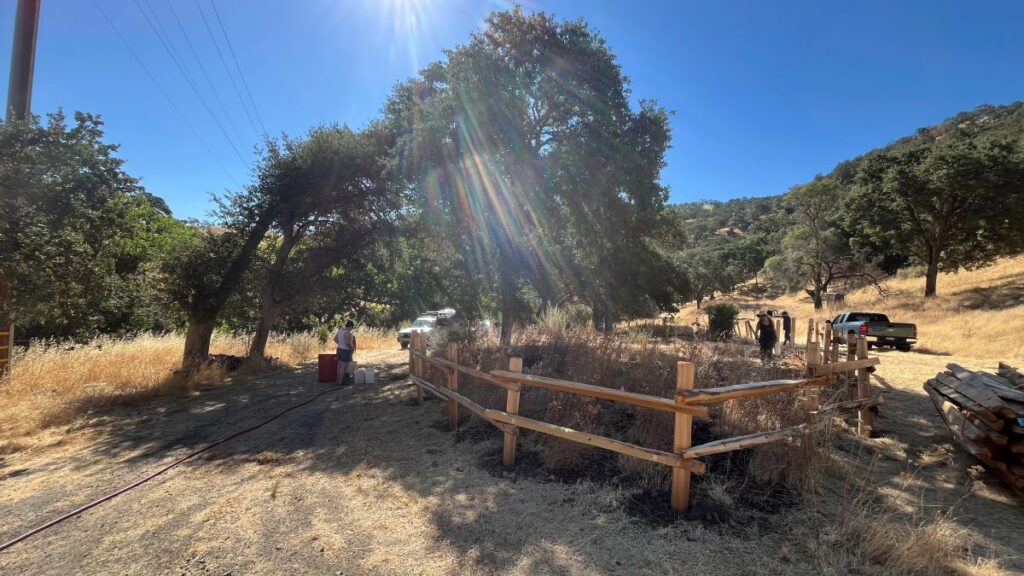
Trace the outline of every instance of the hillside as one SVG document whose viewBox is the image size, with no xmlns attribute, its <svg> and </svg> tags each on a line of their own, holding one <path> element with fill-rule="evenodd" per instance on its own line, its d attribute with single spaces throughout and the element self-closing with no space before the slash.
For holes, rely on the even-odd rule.
<svg viewBox="0 0 1024 576">
<path fill-rule="evenodd" d="M 930 299 L 921 298 L 924 277 L 894 278 L 884 282 L 885 296 L 870 288 L 862 288 L 847 295 L 845 309 L 860 309 L 885 313 L 895 320 L 917 323 L 919 331 L 918 351 L 942 354 L 961 354 L 977 358 L 1006 360 L 1024 364 L 1024 283 L 1024 255 L 1001 259 L 991 266 L 973 271 L 963 270 L 956 274 L 941 274 L 939 295 Z M 743 316 L 748 316 L 757 310 L 767 308 L 787 310 L 801 320 L 814 316 L 823 319 L 830 318 L 840 311 L 826 309 L 815 312 L 809 298 L 803 294 L 789 294 L 774 299 L 758 300 L 753 298 L 729 296 L 723 300 L 736 302 L 744 311 Z M 684 309 L 683 319 L 689 321 L 696 312 L 694 303 L 688 303 Z M 802 320 L 797 330 L 798 338 L 807 328 Z"/>
<path fill-rule="evenodd" d="M 738 199 L 725 202 L 703 201 L 673 205 L 666 210 L 659 245 L 688 283 L 677 282 L 677 292 L 698 301 L 716 292 L 730 293 L 744 279 L 766 277 L 789 290 L 815 287 L 819 291 L 841 291 L 864 282 L 865 278 L 926 264 L 932 280 L 926 290 L 935 290 L 935 272 L 985 264 L 997 257 L 1023 252 L 1024 245 L 1013 224 L 1021 218 L 1024 166 L 1020 152 L 1024 147 L 1024 101 L 1002 106 L 982 105 L 840 163 L 826 175 L 819 175 L 781 195 Z M 819 230 L 812 245 L 808 230 Z M 900 206 L 917 206 L 913 214 Z M 946 206 L 929 212 L 928 206 Z"/>
</svg>

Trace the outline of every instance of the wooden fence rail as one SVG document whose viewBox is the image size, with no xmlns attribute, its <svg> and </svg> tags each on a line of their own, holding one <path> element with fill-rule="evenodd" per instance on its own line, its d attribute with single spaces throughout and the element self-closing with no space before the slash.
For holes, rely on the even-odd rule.
<svg viewBox="0 0 1024 576">
<path fill-rule="evenodd" d="M 877 358 L 866 358 L 866 347 L 858 340 L 858 358 L 840 362 L 827 343 L 809 342 L 807 348 L 807 378 L 767 381 L 712 388 L 694 389 L 694 364 L 683 361 L 677 362 L 675 398 L 666 398 L 523 373 L 522 358 L 510 357 L 508 370 L 480 371 L 460 364 L 458 344 L 448 343 L 447 359 L 428 355 L 426 335 L 414 332 L 409 347 L 410 379 L 417 389 L 417 398 L 421 401 L 425 390 L 448 402 L 448 425 L 453 432 L 458 426 L 458 407 L 462 406 L 475 416 L 496 426 L 503 434 L 503 462 L 507 467 L 515 464 L 517 440 L 520 429 L 530 430 L 671 467 L 671 505 L 677 512 L 688 509 L 691 474 L 706 472 L 706 464 L 698 458 L 793 438 L 812 439 L 814 431 L 824 422 L 821 416 L 854 410 L 859 410 L 859 433 L 870 434 L 871 418 L 870 408 L 879 402 L 871 398 L 868 368 L 879 363 Z M 519 414 L 520 397 L 524 390 L 531 387 L 590 397 L 674 413 L 672 452 L 658 450 L 525 417 Z M 719 440 L 692 447 L 692 422 L 694 417 L 708 419 L 710 414 L 707 404 L 750 398 L 791 391 L 803 391 L 808 421 L 798 426 Z M 506 390 L 505 410 L 484 407 L 458 392 L 460 375 L 471 377 Z M 855 371 L 858 377 L 856 398 L 819 408 L 820 388 L 835 381 L 842 374 L 849 380 Z M 447 377 L 444 385 L 434 384 L 427 377 L 428 365 L 440 369 Z M 809 319 L 809 336 L 813 328 L 813 319 Z"/>
</svg>

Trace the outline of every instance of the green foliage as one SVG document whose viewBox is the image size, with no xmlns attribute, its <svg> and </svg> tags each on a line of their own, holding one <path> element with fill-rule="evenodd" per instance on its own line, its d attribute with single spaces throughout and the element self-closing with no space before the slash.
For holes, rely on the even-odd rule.
<svg viewBox="0 0 1024 576">
<path fill-rule="evenodd" d="M 839 182 L 835 178 L 818 176 L 810 183 L 794 187 L 784 198 L 785 206 L 792 211 L 792 223 L 782 240 L 781 251 L 766 261 L 764 271 L 773 280 L 791 290 L 804 289 L 812 299 L 816 308 L 822 308 L 822 296 L 835 282 L 849 282 L 855 280 L 873 280 L 875 276 L 872 266 L 863 256 L 854 253 L 844 231 L 838 222 L 840 213 L 837 209 L 845 194 Z"/>
<path fill-rule="evenodd" d="M 735 322 L 739 315 L 740 311 L 735 305 L 728 303 L 718 303 L 706 306 L 704 309 L 708 317 L 708 337 L 713 340 L 728 340 L 732 338 L 734 329 Z"/>
<path fill-rule="evenodd" d="M 497 293 L 506 331 L 513 321 L 537 313 L 526 297 L 532 293 L 543 304 L 557 301 L 568 292 L 590 303 L 603 326 L 621 313 L 649 308 L 653 296 L 662 303 L 671 303 L 658 278 L 659 255 L 646 242 L 668 193 L 658 182 L 670 136 L 666 112 L 651 102 L 641 102 L 639 110 L 630 109 L 626 79 L 602 38 L 581 21 L 559 22 L 544 13 L 526 14 L 517 8 L 488 16 L 486 31 L 472 35 L 468 44 L 446 52 L 447 61 L 430 64 L 416 80 L 398 86 L 385 109 L 387 125 L 401 126 L 400 167 L 409 187 L 423 193 L 422 220 L 441 252 L 457 255 L 454 269 L 482 291 Z"/>
<path fill-rule="evenodd" d="M 174 220 L 163 201 L 146 193 L 137 180 L 122 170 L 123 161 L 115 156 L 117 146 L 103 142 L 102 121 L 96 116 L 77 112 L 71 125 L 61 111 L 48 115 L 45 126 L 37 116 L 26 122 L 0 123 L 0 246 L 4 253 L 2 277 L 13 284 L 14 316 L 23 337 L 87 338 L 99 333 L 148 330 L 165 322 L 151 298 L 153 263 L 175 248 L 175 244 L 187 233 L 182 224 Z"/>
<path fill-rule="evenodd" d="M 972 268 L 990 263 L 998 256 L 1018 251 L 1024 246 L 1018 226 L 1024 213 L 1024 147 L 1020 133 L 1010 138 L 973 136 L 971 131 L 956 129 L 943 132 L 941 139 L 926 133 L 897 147 L 871 155 L 862 162 L 856 185 L 846 202 L 847 226 L 856 233 L 855 244 L 877 251 L 902 251 L 927 267 L 925 295 L 935 295 L 937 274 L 941 270 L 955 270 L 961 267 Z"/>
</svg>

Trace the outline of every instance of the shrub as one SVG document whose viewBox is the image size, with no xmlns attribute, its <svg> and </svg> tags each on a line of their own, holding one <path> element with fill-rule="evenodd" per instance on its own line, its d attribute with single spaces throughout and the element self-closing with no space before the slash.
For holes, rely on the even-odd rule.
<svg viewBox="0 0 1024 576">
<path fill-rule="evenodd" d="M 766 366 L 757 361 L 756 349 L 729 343 L 680 344 L 668 347 L 640 334 L 609 337 L 591 330 L 577 330 L 552 338 L 548 326 L 537 324 L 514 332 L 511 347 L 501 347 L 492 339 L 468 340 L 461 344 L 461 363 L 485 371 L 507 369 L 509 356 L 522 356 L 527 373 L 669 398 L 675 394 L 676 361 L 683 358 L 696 364 L 696 387 L 709 388 L 765 380 L 792 378 L 801 374 L 800 367 Z M 519 413 L 523 416 L 664 451 L 672 451 L 673 416 L 669 413 L 531 387 L 521 395 Z M 534 452 L 543 468 L 572 477 L 628 474 L 631 485 L 658 492 L 668 488 L 670 468 L 622 456 L 541 434 L 528 433 L 521 436 L 524 452 Z M 798 393 L 785 393 L 713 406 L 713 419 L 695 421 L 694 444 L 788 426 L 806 421 Z M 812 475 L 818 472 L 814 456 L 789 445 L 768 446 L 714 457 L 714 469 L 765 485 L 782 483 L 798 489 L 813 486 Z M 487 408 L 505 409 L 505 390 L 469 377 L 461 377 L 460 392 Z M 695 489 L 701 491 L 706 477 L 699 478 Z M 736 486 L 748 486 L 745 479 Z"/>
<path fill-rule="evenodd" d="M 732 338 L 735 322 L 739 314 L 739 310 L 735 305 L 728 303 L 721 303 L 705 306 L 704 310 L 708 316 L 708 338 L 712 340 L 724 341 Z"/>
</svg>

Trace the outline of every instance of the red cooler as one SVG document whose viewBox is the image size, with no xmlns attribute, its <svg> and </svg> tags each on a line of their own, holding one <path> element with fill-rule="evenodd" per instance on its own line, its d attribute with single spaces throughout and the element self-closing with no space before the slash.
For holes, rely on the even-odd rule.
<svg viewBox="0 0 1024 576">
<path fill-rule="evenodd" d="M 318 357 L 318 382 L 323 383 L 333 383 L 337 381 L 338 362 L 336 353 L 321 353 Z"/>
</svg>

